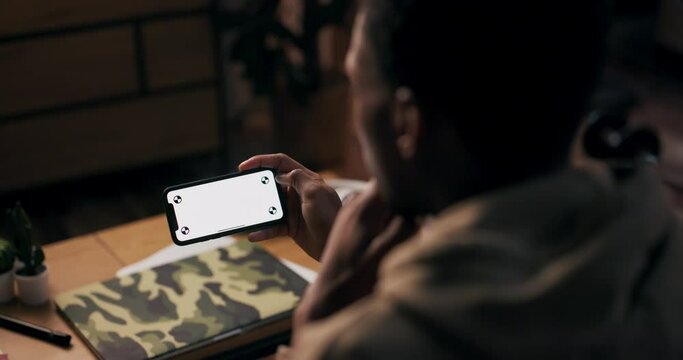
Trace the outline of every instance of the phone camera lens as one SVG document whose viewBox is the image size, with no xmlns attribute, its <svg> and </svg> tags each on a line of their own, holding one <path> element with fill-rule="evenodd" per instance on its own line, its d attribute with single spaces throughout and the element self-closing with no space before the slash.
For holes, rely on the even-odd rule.
<svg viewBox="0 0 683 360">
<path fill-rule="evenodd" d="M 271 206 L 268 210 L 268 212 L 272 215 L 276 214 L 277 210 L 276 208 Z"/>
<path fill-rule="evenodd" d="M 189 230 L 190 231 L 188 227 L 184 226 L 186 227 L 182 227 L 181 229 L 181 233 L 185 235 L 189 234 Z"/>
<path fill-rule="evenodd" d="M 270 180 L 269 179 L 267 176 L 263 176 L 261 179 L 262 184 L 268 184 Z"/>
<path fill-rule="evenodd" d="M 176 195 L 173 199 L 174 203 L 179 204 L 182 202 L 182 198 L 180 196 Z"/>
</svg>

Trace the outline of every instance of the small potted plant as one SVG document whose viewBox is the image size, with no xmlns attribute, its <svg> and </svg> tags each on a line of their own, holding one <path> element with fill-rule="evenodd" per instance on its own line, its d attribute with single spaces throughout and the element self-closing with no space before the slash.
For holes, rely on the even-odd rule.
<svg viewBox="0 0 683 360">
<path fill-rule="evenodd" d="M 0 238 L 0 303 L 4 303 L 10 301 L 14 296 L 14 280 L 13 273 L 16 255 L 15 248 L 8 240 Z"/>
<path fill-rule="evenodd" d="M 8 234 L 13 241 L 16 249 L 17 257 L 23 265 L 15 271 L 15 279 L 17 283 L 18 295 L 21 301 L 28 305 L 38 305 L 44 303 L 49 299 L 48 270 L 44 263 L 44 253 L 40 246 L 33 243 L 31 233 L 32 227 L 29 219 L 26 213 L 18 202 L 14 208 L 7 211 L 7 218 Z"/>
</svg>

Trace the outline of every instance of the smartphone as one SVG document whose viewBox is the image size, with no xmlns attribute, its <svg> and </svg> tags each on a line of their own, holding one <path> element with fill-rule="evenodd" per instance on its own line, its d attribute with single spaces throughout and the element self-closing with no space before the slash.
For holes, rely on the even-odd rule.
<svg viewBox="0 0 683 360">
<path fill-rule="evenodd" d="M 235 233 L 249 231 L 286 222 L 286 208 L 282 190 L 275 180 L 276 170 L 265 168 L 259 168 L 246 171 L 193 182 L 169 187 L 162 193 L 170 232 L 174 243 L 178 245 L 186 245 Z"/>
</svg>

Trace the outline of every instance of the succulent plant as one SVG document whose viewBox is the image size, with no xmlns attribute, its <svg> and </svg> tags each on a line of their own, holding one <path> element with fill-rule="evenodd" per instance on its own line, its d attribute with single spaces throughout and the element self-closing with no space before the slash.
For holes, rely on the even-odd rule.
<svg viewBox="0 0 683 360">
<path fill-rule="evenodd" d="M 17 256 L 24 266 L 17 271 L 18 274 L 28 276 L 34 276 L 43 272 L 46 268 L 43 263 L 45 258 L 41 247 L 33 243 L 31 231 L 32 227 L 28 216 L 19 202 L 11 209 L 7 210 L 6 216 L 7 216 L 8 235 L 13 242 L 16 249 Z"/>
<path fill-rule="evenodd" d="M 15 248 L 12 243 L 5 239 L 0 238 L 0 274 L 4 273 L 13 269 L 15 261 L 16 256 L 16 252 Z"/>
</svg>

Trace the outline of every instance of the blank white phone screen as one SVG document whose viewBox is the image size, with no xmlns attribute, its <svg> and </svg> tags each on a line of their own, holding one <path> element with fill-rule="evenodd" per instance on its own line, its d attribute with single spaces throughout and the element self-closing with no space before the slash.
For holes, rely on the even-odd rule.
<svg viewBox="0 0 683 360">
<path fill-rule="evenodd" d="M 273 172 L 268 170 L 257 172 L 171 191 L 167 193 L 166 201 L 174 207 L 178 228 L 175 232 L 179 241 L 187 241 L 214 234 L 282 219 L 283 213 Z"/>
</svg>

